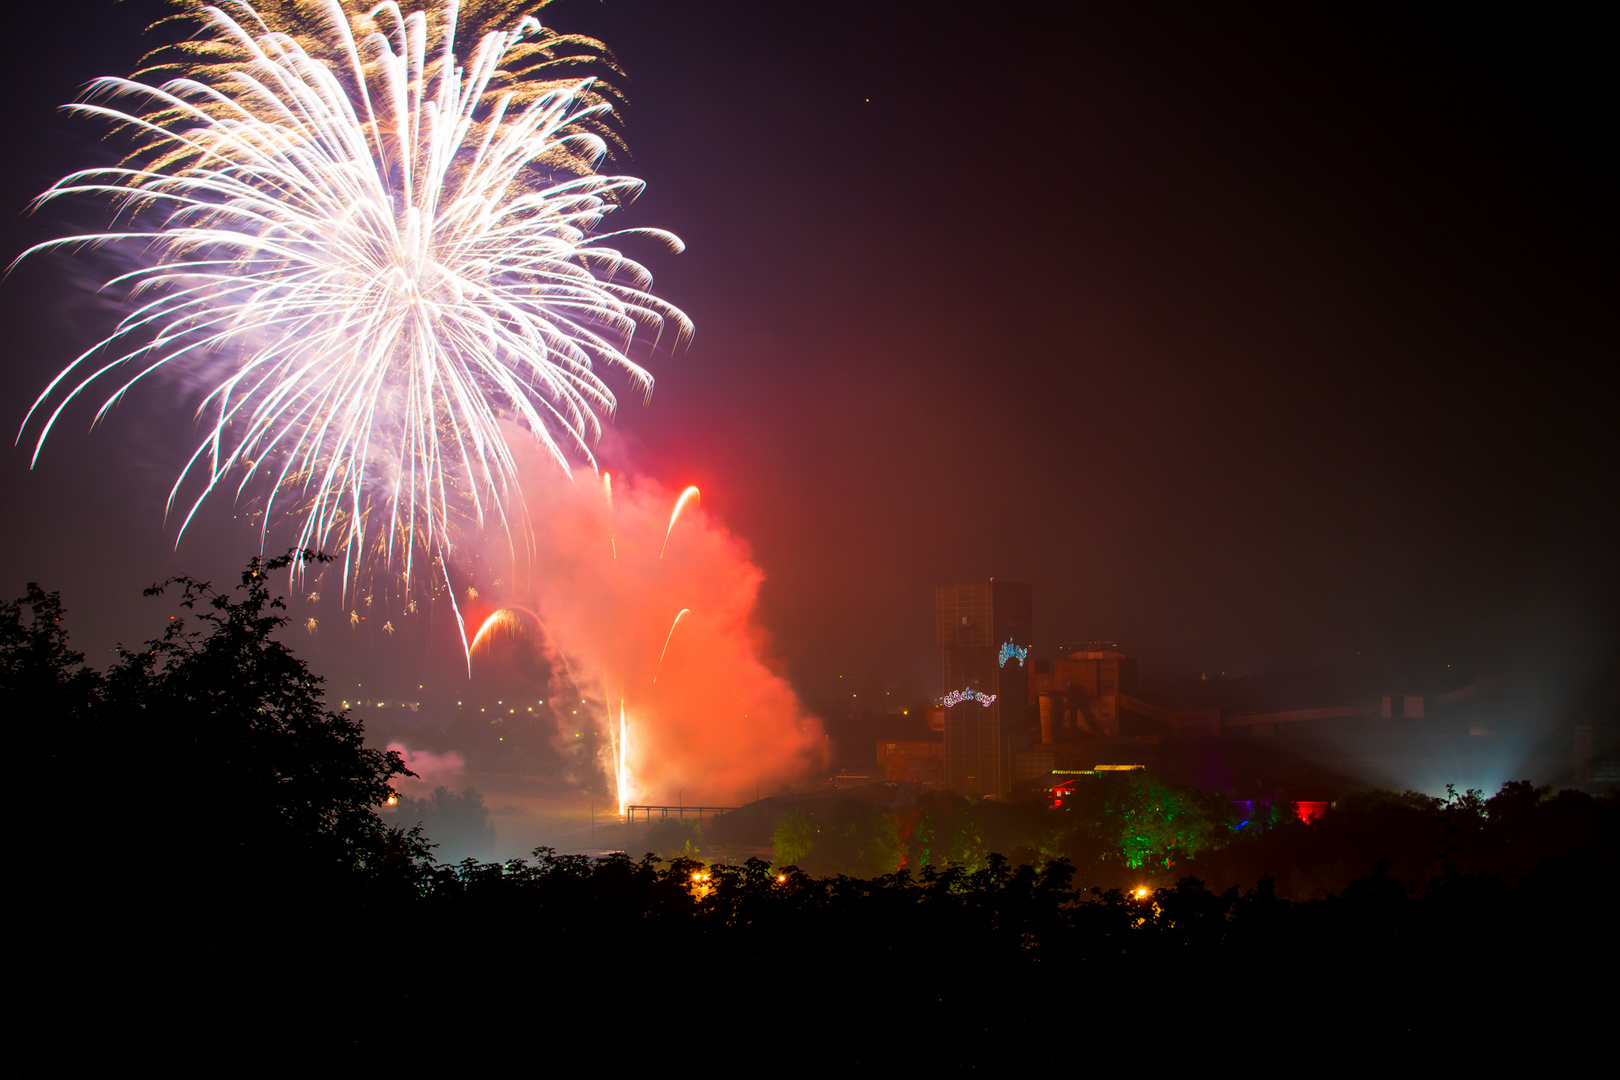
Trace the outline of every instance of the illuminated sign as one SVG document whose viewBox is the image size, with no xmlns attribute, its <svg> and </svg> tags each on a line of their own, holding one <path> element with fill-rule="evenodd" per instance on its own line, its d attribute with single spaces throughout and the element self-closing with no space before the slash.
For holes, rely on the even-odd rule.
<svg viewBox="0 0 1620 1080">
<path fill-rule="evenodd" d="M 1001 645 L 999 653 L 999 666 L 1004 667 L 1008 660 L 1016 658 L 1021 668 L 1024 664 L 1030 649 L 1029 647 L 1018 647 L 1011 638 L 1009 641 Z"/>
<path fill-rule="evenodd" d="M 977 701 L 981 706 L 988 708 L 996 699 L 996 695 L 988 695 L 970 690 L 953 691 L 945 695 L 942 701 L 944 707 L 949 708 L 963 702 Z"/>
</svg>

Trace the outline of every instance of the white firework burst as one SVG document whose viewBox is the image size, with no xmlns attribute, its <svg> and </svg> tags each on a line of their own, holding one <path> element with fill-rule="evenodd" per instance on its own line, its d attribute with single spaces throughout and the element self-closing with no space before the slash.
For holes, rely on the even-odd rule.
<svg viewBox="0 0 1620 1080">
<path fill-rule="evenodd" d="M 527 431 L 563 467 L 590 454 L 615 398 L 601 371 L 615 369 L 645 394 L 652 378 L 627 355 L 636 333 L 692 332 L 684 313 L 651 295 L 648 270 L 610 246 L 613 238 L 639 232 L 681 250 L 679 239 L 658 229 L 597 232 L 605 216 L 640 191 L 640 180 L 596 172 L 608 149 L 602 133 L 611 105 L 591 78 L 535 79 L 561 38 L 529 16 L 482 36 L 464 62 L 456 53 L 457 3 L 406 13 L 390 2 L 359 13 L 334 0 L 299 6 L 300 33 L 288 33 L 285 1 L 269 19 L 245 3 L 197 9 L 203 27 L 177 77 L 159 83 L 101 78 L 70 111 L 110 122 L 137 142 L 124 163 L 67 175 L 39 200 L 88 195 L 109 201 L 115 212 L 110 230 L 55 239 L 32 250 L 118 243 L 137 245 L 142 265 L 109 281 L 132 298 L 116 331 L 58 374 L 32 408 L 22 432 L 37 422 L 35 457 L 69 403 L 105 378 L 117 381 L 97 420 L 137 381 L 168 368 L 206 378 L 201 440 L 168 496 L 184 513 L 181 534 L 210 493 L 223 486 L 264 497 L 264 527 L 285 511 L 298 523 L 297 546 L 344 552 L 349 569 L 382 561 L 411 578 L 413 560 L 430 555 L 443 573 L 457 528 L 522 525 L 511 429 Z"/>
</svg>

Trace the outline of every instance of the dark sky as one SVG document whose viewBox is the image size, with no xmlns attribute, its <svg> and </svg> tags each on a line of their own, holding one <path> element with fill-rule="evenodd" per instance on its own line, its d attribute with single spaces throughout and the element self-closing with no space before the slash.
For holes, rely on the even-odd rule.
<svg viewBox="0 0 1620 1080">
<path fill-rule="evenodd" d="M 1158 674 L 1342 664 L 1369 655 L 1406 672 L 1529 668 L 1562 682 L 1586 677 L 1613 650 L 1616 588 L 1614 67 L 1597 16 L 1578 6 L 1426 14 L 1384 4 L 783 4 L 564 1 L 547 21 L 604 38 L 629 72 L 625 168 L 650 184 L 629 222 L 671 228 L 689 244 L 680 257 L 640 251 L 699 328 L 691 349 L 652 361 L 659 384 L 649 407 L 627 394 L 608 456 L 677 486 L 695 482 L 767 572 L 762 616 L 797 683 L 812 696 L 836 673 L 856 671 L 937 692 L 930 609 L 936 581 L 993 577 L 1034 583 L 1038 652 L 1072 638 L 1113 637 Z M 180 569 L 222 576 L 256 543 L 222 508 L 175 555 L 161 505 L 190 433 L 187 410 L 151 392 L 133 397 L 102 430 L 65 429 L 32 474 L 22 450 L 6 452 L 0 561 L 9 595 L 30 578 L 62 590 L 83 648 L 151 635 L 160 620 L 139 589 Z M 75 1 L 12 19 L 4 45 L 8 165 L 2 184 L 7 256 L 52 233 L 52 222 L 13 217 L 53 178 L 102 154 L 91 131 L 51 110 L 87 79 L 133 65 L 147 8 Z M 16 272 L 0 291 L 7 360 L 0 415 L 14 425 L 50 376 L 92 340 L 98 314 L 57 263 Z"/>
</svg>

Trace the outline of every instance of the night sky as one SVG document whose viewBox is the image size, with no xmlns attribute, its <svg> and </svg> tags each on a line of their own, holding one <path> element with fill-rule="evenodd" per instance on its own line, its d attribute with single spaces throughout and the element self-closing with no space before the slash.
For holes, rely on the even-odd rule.
<svg viewBox="0 0 1620 1080">
<path fill-rule="evenodd" d="M 689 245 L 681 256 L 634 247 L 699 328 L 692 347 L 648 361 L 659 381 L 649 406 L 628 391 L 602 456 L 608 465 L 703 488 L 704 506 L 748 542 L 767 576 L 760 615 L 797 686 L 812 699 L 844 672 L 938 693 L 931 610 L 935 582 L 993 577 L 1034 583 L 1037 654 L 1069 639 L 1112 638 L 1160 677 L 1372 662 L 1407 680 L 1464 682 L 1485 671 L 1535 671 L 1556 688 L 1583 683 L 1614 653 L 1616 578 L 1614 65 L 1595 11 L 1571 6 L 1443 15 L 1378 4 L 781 4 L 563 0 L 546 21 L 607 40 L 628 72 L 624 169 L 650 185 L 622 223 L 670 228 Z M 4 453 L 0 565 L 9 597 L 31 579 L 63 592 L 77 645 L 103 661 L 108 644 L 155 635 L 164 615 L 139 590 L 169 573 L 226 577 L 257 549 L 256 535 L 222 502 L 175 553 L 162 502 L 192 439 L 191 404 L 158 386 L 133 395 L 92 435 L 82 409 L 30 472 L 23 448 Z M 65 227 L 95 228 L 95 215 L 21 217 L 28 200 L 64 172 L 107 158 L 93 128 L 52 111 L 89 78 L 132 69 L 152 6 L 72 1 L 12 14 L 3 43 L 7 167 L 0 181 L 7 258 Z M 0 415 L 14 430 L 36 393 L 111 319 L 59 259 L 22 267 L 0 288 L 6 361 Z M 318 670 L 397 677 L 384 646 L 330 656 L 298 644 Z"/>
</svg>

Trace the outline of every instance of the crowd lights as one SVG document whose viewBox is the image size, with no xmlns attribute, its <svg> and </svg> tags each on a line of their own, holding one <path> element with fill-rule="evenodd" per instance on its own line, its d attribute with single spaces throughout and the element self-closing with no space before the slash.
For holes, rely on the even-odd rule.
<svg viewBox="0 0 1620 1080">
<path fill-rule="evenodd" d="M 941 702 L 948 709 L 962 702 L 975 701 L 982 706 L 988 708 L 996 699 L 997 695 L 988 695 L 970 690 L 953 691 L 945 695 Z"/>
<path fill-rule="evenodd" d="M 1006 643 L 1001 645 L 999 653 L 999 666 L 1004 667 L 1008 660 L 1016 658 L 1020 667 L 1024 666 L 1031 647 L 1018 647 L 1013 640 L 1009 639 Z"/>
</svg>

